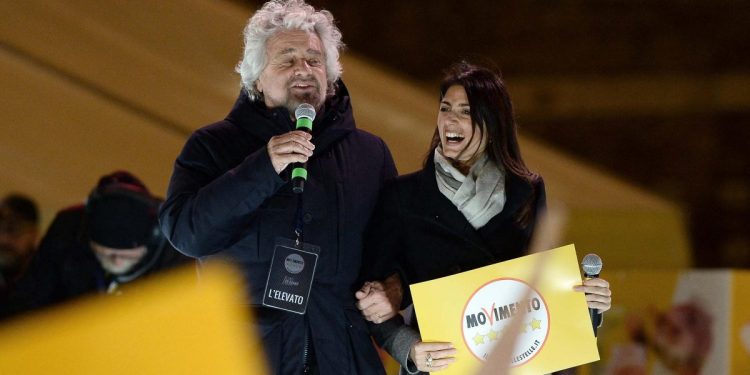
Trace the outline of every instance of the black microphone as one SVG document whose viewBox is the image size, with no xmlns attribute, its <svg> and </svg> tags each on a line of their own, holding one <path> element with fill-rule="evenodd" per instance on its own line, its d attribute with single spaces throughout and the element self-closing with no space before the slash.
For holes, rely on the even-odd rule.
<svg viewBox="0 0 750 375">
<path fill-rule="evenodd" d="M 598 278 L 603 265 L 601 258 L 597 255 L 592 253 L 585 256 L 581 262 L 582 269 L 586 278 Z M 589 308 L 589 312 L 593 328 L 594 336 L 597 336 L 597 330 L 602 321 L 602 313 L 595 309 Z"/>
<path fill-rule="evenodd" d="M 315 108 L 311 105 L 307 103 L 302 103 L 295 109 L 296 126 L 296 130 L 300 130 L 308 133 L 312 133 L 313 122 L 315 118 L 316 114 Z M 293 163 L 291 175 L 293 184 L 292 189 L 294 193 L 302 193 L 304 190 L 304 185 L 308 174 L 305 161 L 305 163 Z"/>
</svg>

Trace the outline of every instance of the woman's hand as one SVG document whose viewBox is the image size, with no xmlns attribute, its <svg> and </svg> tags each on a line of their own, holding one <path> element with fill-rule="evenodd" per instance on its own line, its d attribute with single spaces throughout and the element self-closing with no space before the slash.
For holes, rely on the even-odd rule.
<svg viewBox="0 0 750 375">
<path fill-rule="evenodd" d="M 359 300 L 356 304 L 357 308 L 361 311 L 366 320 L 379 324 L 395 316 L 401 303 L 402 293 L 400 279 L 396 273 L 382 282 L 377 281 L 365 283 L 360 290 L 355 293 L 355 297 Z"/>
<path fill-rule="evenodd" d="M 428 372 L 434 372 L 442 370 L 448 367 L 451 363 L 455 362 L 455 356 L 456 350 L 451 342 L 423 342 L 419 341 L 410 349 L 409 358 L 417 367 L 419 371 Z"/>
<path fill-rule="evenodd" d="M 589 308 L 598 309 L 600 313 L 607 311 L 611 308 L 611 291 L 609 287 L 609 283 L 605 280 L 600 278 L 591 278 L 584 281 L 582 286 L 574 286 L 574 290 L 586 293 L 586 300 Z"/>
</svg>

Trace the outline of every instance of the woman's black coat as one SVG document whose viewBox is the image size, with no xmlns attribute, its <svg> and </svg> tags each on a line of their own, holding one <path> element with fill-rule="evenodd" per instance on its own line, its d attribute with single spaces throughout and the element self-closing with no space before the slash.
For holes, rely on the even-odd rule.
<svg viewBox="0 0 750 375">
<path fill-rule="evenodd" d="M 399 177 L 385 187 L 368 229 L 365 255 L 362 272 L 365 280 L 382 279 L 396 271 L 400 273 L 404 287 L 404 307 L 411 303 L 407 285 L 459 273 L 525 255 L 536 221 L 536 216 L 545 209 L 546 201 L 543 179 L 538 178 L 533 186 L 511 174 L 506 175 L 506 201 L 503 210 L 478 230 L 474 229 L 460 211 L 438 190 L 433 162 L 431 157 L 423 170 Z M 523 227 L 516 221 L 519 211 L 528 199 L 532 199 L 533 215 L 529 225 Z"/>
</svg>

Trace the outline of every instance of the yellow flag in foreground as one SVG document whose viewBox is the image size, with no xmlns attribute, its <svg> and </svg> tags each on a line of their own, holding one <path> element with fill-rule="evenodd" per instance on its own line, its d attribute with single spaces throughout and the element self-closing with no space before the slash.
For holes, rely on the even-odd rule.
<svg viewBox="0 0 750 375">
<path fill-rule="evenodd" d="M 215 265 L 202 270 L 200 282 L 196 282 L 195 269 L 190 267 L 153 277 L 138 283 L 138 291 L 120 296 L 95 296 L 37 314 L 33 314 L 0 327 L 0 374 L 266 374 L 265 358 L 260 342 L 254 334 L 247 307 L 237 303 L 245 299 L 239 276 L 227 266 Z"/>
<path fill-rule="evenodd" d="M 560 248 L 523 257 L 431 281 L 411 285 L 411 291 L 423 341 L 451 341 L 457 349 L 456 361 L 441 374 L 471 374 L 479 372 L 498 342 L 515 342 L 511 352 L 509 363 L 501 364 L 509 374 L 543 374 L 598 360 L 599 356 L 584 295 L 572 288 L 582 283 L 574 246 L 569 245 Z M 518 332 L 514 340 L 501 340 L 507 332 Z"/>
</svg>

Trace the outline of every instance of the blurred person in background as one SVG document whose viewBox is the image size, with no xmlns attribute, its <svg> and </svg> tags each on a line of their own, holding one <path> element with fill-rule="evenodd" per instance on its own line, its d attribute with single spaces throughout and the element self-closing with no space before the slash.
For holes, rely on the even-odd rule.
<svg viewBox="0 0 750 375">
<path fill-rule="evenodd" d="M 384 180 L 396 174 L 389 149 L 381 139 L 357 128 L 348 92 L 340 77 L 339 50 L 343 45 L 332 15 L 326 11 L 319 11 L 299 0 L 267 2 L 250 20 L 245 30 L 245 56 L 238 67 L 243 89 L 232 110 L 224 120 L 197 130 L 186 143 L 174 166 L 167 197 L 160 214 L 162 228 L 177 249 L 205 261 L 212 259 L 228 259 L 242 269 L 249 294 L 246 302 L 257 318 L 257 327 L 273 374 L 384 374 L 382 363 L 370 338 L 366 323 L 355 307 L 353 292 L 361 261 L 363 232 Z M 316 109 L 311 134 L 295 129 L 296 109 L 303 103 Z M 295 193 L 292 188 L 290 163 L 307 162 L 308 176 L 302 193 Z"/>
<path fill-rule="evenodd" d="M 30 198 L 20 194 L 9 194 L 0 201 L 0 316 L 7 304 L 6 299 L 14 285 L 25 272 L 36 249 L 39 226 L 39 213 L 36 203 Z"/>
<path fill-rule="evenodd" d="M 14 314 L 46 307 L 92 293 L 113 294 L 127 293 L 132 282 L 155 273 L 190 261 L 190 259 L 176 251 L 163 236 L 158 226 L 157 212 L 160 200 L 152 195 L 143 183 L 129 172 L 118 171 L 102 177 L 85 202 L 62 210 L 56 216 L 43 238 L 29 268 L 9 297 L 9 313 Z"/>
</svg>

